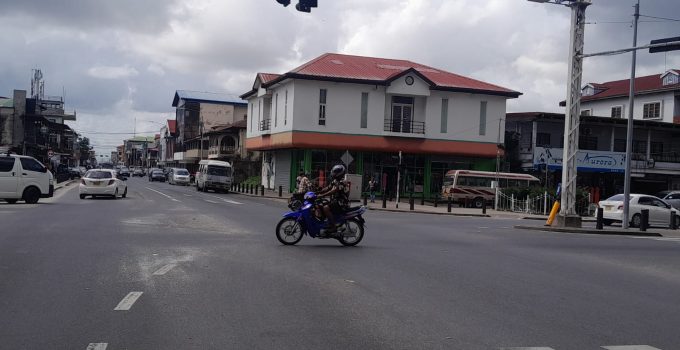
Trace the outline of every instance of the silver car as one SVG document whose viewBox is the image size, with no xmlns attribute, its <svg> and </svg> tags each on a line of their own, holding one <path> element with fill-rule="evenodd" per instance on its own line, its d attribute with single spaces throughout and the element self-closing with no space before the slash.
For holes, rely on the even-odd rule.
<svg viewBox="0 0 680 350">
<path fill-rule="evenodd" d="M 178 168 L 174 168 L 170 170 L 168 176 L 169 184 L 176 185 L 190 185 L 190 174 L 187 169 Z"/>
<path fill-rule="evenodd" d="M 675 191 L 668 193 L 663 199 L 665 202 L 669 204 L 675 208 L 680 210 L 680 191 Z"/>
</svg>

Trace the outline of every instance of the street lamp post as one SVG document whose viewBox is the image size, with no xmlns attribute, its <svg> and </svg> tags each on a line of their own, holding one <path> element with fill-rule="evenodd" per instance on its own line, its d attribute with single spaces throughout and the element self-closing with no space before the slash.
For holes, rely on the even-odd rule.
<svg viewBox="0 0 680 350">
<path fill-rule="evenodd" d="M 570 7 L 572 11 L 571 16 L 568 76 L 565 123 L 564 124 L 564 137 L 562 167 L 562 176 L 561 211 L 555 222 L 557 226 L 570 227 L 581 227 L 581 218 L 576 212 L 577 172 L 577 159 L 580 117 L 580 100 L 583 56 L 585 21 L 585 9 L 591 4 L 591 0 L 528 0 L 535 2 L 563 5 Z"/>
</svg>

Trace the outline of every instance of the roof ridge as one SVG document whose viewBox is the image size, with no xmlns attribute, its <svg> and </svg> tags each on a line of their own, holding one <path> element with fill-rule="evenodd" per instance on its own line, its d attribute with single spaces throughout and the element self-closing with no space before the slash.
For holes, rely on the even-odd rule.
<svg viewBox="0 0 680 350">
<path fill-rule="evenodd" d="M 327 52 L 293 69 L 286 73 L 296 73 L 310 65 L 328 56 L 333 54 Z"/>
</svg>

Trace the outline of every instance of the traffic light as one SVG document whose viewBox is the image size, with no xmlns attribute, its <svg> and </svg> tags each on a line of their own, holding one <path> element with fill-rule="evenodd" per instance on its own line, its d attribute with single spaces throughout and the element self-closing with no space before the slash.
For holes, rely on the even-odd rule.
<svg viewBox="0 0 680 350">
<path fill-rule="evenodd" d="M 290 0 L 276 0 L 277 2 L 285 7 L 289 5 L 290 5 Z"/>
<path fill-rule="evenodd" d="M 318 7 L 318 1 L 316 0 L 299 0 L 297 5 L 296 6 L 296 10 L 303 12 L 309 13 L 311 12 L 311 8 L 315 8 Z"/>
</svg>

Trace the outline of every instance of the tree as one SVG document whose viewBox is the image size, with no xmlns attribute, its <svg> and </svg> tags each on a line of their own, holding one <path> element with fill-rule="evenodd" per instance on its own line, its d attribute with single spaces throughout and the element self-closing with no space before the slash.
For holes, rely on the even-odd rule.
<svg viewBox="0 0 680 350">
<path fill-rule="evenodd" d="M 90 152 L 92 149 L 89 138 L 85 137 L 79 137 L 78 140 L 78 148 L 80 155 L 80 162 L 81 164 L 85 164 L 89 158 Z"/>
</svg>

